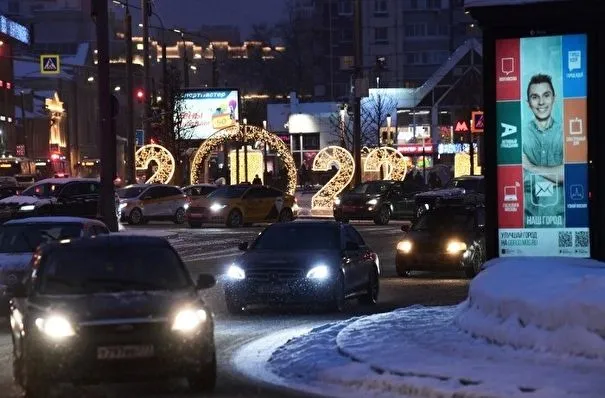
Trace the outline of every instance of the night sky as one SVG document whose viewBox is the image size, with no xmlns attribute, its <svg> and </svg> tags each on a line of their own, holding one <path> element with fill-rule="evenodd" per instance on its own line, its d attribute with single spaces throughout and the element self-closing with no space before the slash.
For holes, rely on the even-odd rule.
<svg viewBox="0 0 605 398">
<path fill-rule="evenodd" d="M 240 27 L 242 39 L 246 39 L 250 32 L 253 24 L 267 23 L 271 24 L 277 22 L 284 16 L 286 0 L 153 0 L 155 10 L 162 18 L 166 27 L 181 27 L 185 29 L 195 29 L 203 25 L 236 25 Z"/>
</svg>

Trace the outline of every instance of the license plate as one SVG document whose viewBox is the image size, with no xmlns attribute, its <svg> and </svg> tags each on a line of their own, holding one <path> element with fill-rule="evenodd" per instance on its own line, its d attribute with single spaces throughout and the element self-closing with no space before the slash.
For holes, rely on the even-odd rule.
<svg viewBox="0 0 605 398">
<path fill-rule="evenodd" d="M 154 347 L 151 345 L 129 345 L 125 346 L 115 346 L 97 347 L 97 359 L 102 360 L 118 360 L 123 359 L 146 358 L 154 356 Z"/>
<path fill-rule="evenodd" d="M 260 286 L 257 290 L 258 293 L 263 294 L 286 294 L 290 292 L 290 290 L 288 286 L 282 285 L 271 285 L 267 286 Z"/>
<path fill-rule="evenodd" d="M 190 213 L 189 216 L 192 217 L 197 218 L 202 217 L 203 214 L 201 213 Z"/>
</svg>

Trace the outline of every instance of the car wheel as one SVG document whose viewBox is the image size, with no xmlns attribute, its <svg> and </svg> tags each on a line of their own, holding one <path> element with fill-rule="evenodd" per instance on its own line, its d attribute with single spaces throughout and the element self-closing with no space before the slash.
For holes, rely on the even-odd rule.
<svg viewBox="0 0 605 398">
<path fill-rule="evenodd" d="M 293 214 L 291 210 L 287 208 L 282 210 L 279 216 L 279 222 L 289 222 L 293 221 Z"/>
<path fill-rule="evenodd" d="M 189 221 L 188 224 L 190 228 L 201 228 L 203 223 L 194 221 Z"/>
<path fill-rule="evenodd" d="M 345 307 L 345 290 L 344 279 L 341 273 L 334 286 L 333 299 L 331 306 L 332 311 L 340 313 L 344 311 Z"/>
<path fill-rule="evenodd" d="M 370 272 L 366 295 L 362 296 L 359 300 L 360 304 L 370 305 L 374 305 L 378 302 L 379 288 L 379 278 L 377 273 L 375 269 Z"/>
<path fill-rule="evenodd" d="M 424 213 L 426 210 L 427 209 L 423 206 L 418 206 L 416 209 L 415 215 L 416 219 L 420 218 Z"/>
<path fill-rule="evenodd" d="M 128 217 L 128 223 L 132 225 L 139 225 L 143 223 L 143 216 L 141 210 L 138 208 L 134 208 L 130 213 Z"/>
<path fill-rule="evenodd" d="M 235 209 L 228 214 L 226 226 L 235 228 L 240 227 L 243 225 L 243 218 L 242 214 L 239 210 Z"/>
<path fill-rule="evenodd" d="M 185 221 L 185 211 L 183 208 L 179 208 L 176 212 L 174 218 L 174 223 L 179 225 L 184 223 Z"/>
<path fill-rule="evenodd" d="M 227 309 L 230 314 L 236 315 L 240 314 L 244 312 L 244 305 L 232 298 L 226 297 L 226 303 Z"/>
<path fill-rule="evenodd" d="M 211 392 L 215 389 L 216 383 L 217 366 L 216 359 L 216 352 L 213 350 L 211 362 L 204 366 L 203 366 L 192 375 L 191 374 L 188 378 L 187 377 L 190 389 L 195 392 L 203 392 L 207 393 Z"/>
<path fill-rule="evenodd" d="M 380 225 L 387 225 L 389 222 L 391 214 L 390 208 L 387 206 L 382 206 L 379 211 L 377 216 L 375 217 L 374 222 L 375 224 Z"/>
</svg>

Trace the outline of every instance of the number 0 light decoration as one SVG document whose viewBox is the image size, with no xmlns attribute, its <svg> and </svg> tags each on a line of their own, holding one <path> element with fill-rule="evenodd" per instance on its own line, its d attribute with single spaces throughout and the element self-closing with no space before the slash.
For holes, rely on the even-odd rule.
<svg viewBox="0 0 605 398">
<path fill-rule="evenodd" d="M 312 171 L 329 171 L 334 164 L 338 169 L 337 173 L 312 197 L 312 210 L 327 211 L 331 211 L 333 203 L 337 195 L 343 191 L 351 182 L 353 178 L 355 166 L 353 157 L 349 151 L 339 146 L 329 146 L 318 152 L 314 159 Z"/>
<path fill-rule="evenodd" d="M 157 165 L 157 169 L 153 175 L 146 181 L 146 184 L 159 183 L 166 184 L 170 182 L 174 175 L 176 164 L 173 155 L 163 146 L 155 144 L 149 144 L 141 147 L 135 152 L 136 170 L 147 170 L 151 162 L 154 161 Z"/>
<path fill-rule="evenodd" d="M 287 193 L 294 195 L 297 182 L 297 171 L 295 163 L 289 148 L 278 136 L 258 127 L 250 125 L 236 124 L 218 131 L 203 142 L 198 149 L 194 157 L 191 167 L 191 183 L 198 183 L 200 179 L 199 167 L 207 156 L 222 145 L 227 143 L 236 141 L 241 143 L 245 141 L 250 142 L 260 141 L 266 144 L 274 150 L 284 163 L 287 173 L 288 180 Z"/>
<path fill-rule="evenodd" d="M 405 177 L 407 170 L 406 160 L 398 151 L 390 147 L 382 147 L 378 148 L 373 148 L 365 159 L 364 168 L 364 172 L 380 172 L 381 168 L 385 165 L 385 172 L 383 178 L 385 180 L 391 180 L 402 181 Z"/>
</svg>

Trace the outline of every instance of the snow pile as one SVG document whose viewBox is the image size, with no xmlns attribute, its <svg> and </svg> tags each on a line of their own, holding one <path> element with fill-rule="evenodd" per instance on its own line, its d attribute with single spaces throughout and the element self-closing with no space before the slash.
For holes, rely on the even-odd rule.
<svg viewBox="0 0 605 398">
<path fill-rule="evenodd" d="M 476 337 L 482 337 L 492 343 L 561 355 L 581 356 L 605 360 L 605 264 L 594 260 L 555 258 L 502 258 L 489 261 L 482 272 L 471 282 L 469 296 L 455 322 L 458 327 Z"/>
</svg>

